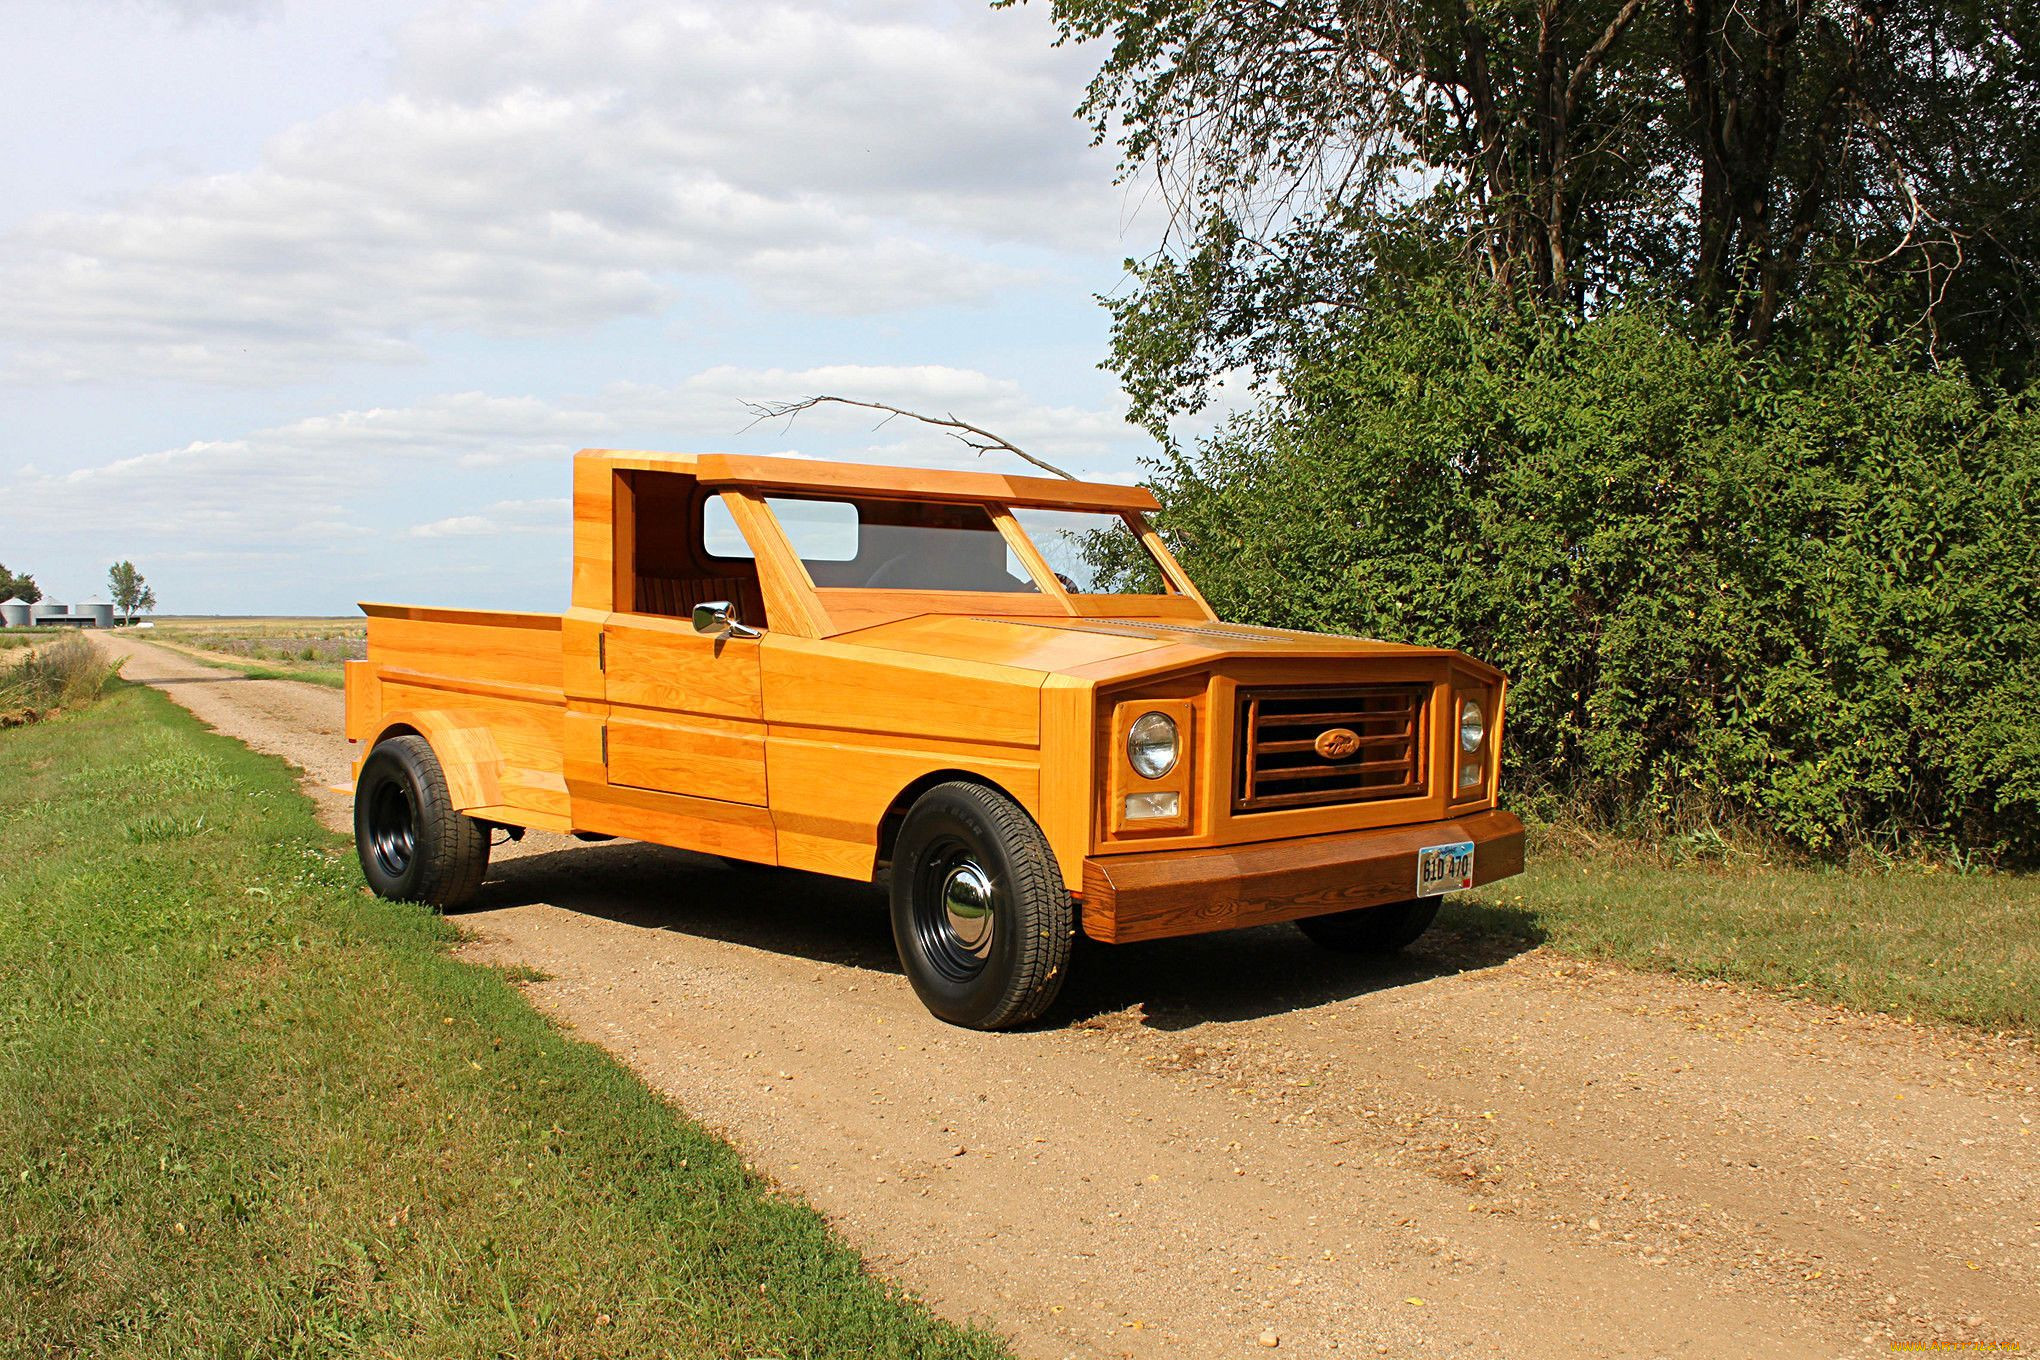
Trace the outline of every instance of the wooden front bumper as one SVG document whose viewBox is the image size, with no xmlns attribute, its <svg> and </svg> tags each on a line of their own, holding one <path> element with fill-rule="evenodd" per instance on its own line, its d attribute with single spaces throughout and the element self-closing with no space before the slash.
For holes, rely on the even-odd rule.
<svg viewBox="0 0 2040 1360">
<path fill-rule="evenodd" d="M 1475 884 L 1483 884 L 1522 872 L 1524 826 L 1512 812 L 1493 810 L 1438 822 L 1200 850 L 1090 857 L 1084 863 L 1082 918 L 1086 934 L 1107 944 L 1175 936 L 1296 919 L 1410 899 L 1415 894 L 1417 854 L 1421 848 L 1466 841 L 1475 843 Z"/>
</svg>

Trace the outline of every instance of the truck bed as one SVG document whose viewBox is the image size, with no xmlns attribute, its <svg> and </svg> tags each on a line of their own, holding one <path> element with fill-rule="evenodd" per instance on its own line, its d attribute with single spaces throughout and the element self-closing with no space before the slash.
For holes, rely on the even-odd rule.
<svg viewBox="0 0 2040 1360">
<path fill-rule="evenodd" d="M 569 826 L 569 801 L 563 766 L 565 706 L 561 615 L 438 608 L 370 603 L 361 606 L 368 618 L 367 657 L 346 667 L 348 735 L 360 754 L 395 725 L 409 727 L 427 738 L 452 777 L 457 766 L 470 770 L 454 793 L 477 817 L 563 830 Z"/>
</svg>

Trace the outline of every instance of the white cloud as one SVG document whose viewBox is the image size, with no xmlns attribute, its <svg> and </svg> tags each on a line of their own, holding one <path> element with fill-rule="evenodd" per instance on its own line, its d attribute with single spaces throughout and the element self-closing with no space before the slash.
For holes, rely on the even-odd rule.
<svg viewBox="0 0 2040 1360">
<path fill-rule="evenodd" d="M 538 499 L 496 502 L 483 513 L 450 516 L 414 526 L 408 531 L 413 538 L 480 537 L 535 533 L 564 535 L 568 532 L 571 500 L 567 498 L 540 498 Z"/>
<path fill-rule="evenodd" d="M 147 570 L 169 610 L 338 611 L 360 598 L 419 598 L 446 603 L 559 607 L 564 596 L 570 455 L 577 448 L 608 446 L 788 454 L 916 466 L 1027 471 L 1012 459 L 980 459 L 935 429 L 828 406 L 787 422 L 751 426 L 741 399 L 793 398 L 824 392 L 866 397 L 936 414 L 956 412 L 1081 475 L 1124 481 L 1147 442 L 1113 411 L 1042 403 L 1014 381 L 952 366 L 836 366 L 797 369 L 714 367 L 667 386 L 619 384 L 559 401 L 463 391 L 396 407 L 336 412 L 57 473 L 25 467 L 0 486 L 0 538 L 54 590 L 102 576 L 106 554 L 133 558 Z"/>
<path fill-rule="evenodd" d="M 453 6 L 408 31 L 396 90 L 388 97 L 302 124 L 271 142 L 256 168 L 181 181 L 103 212 L 43 214 L 0 241 L 0 370 L 17 383 L 158 375 L 232 384 L 291 379 L 337 363 L 414 361 L 437 334 L 554 335 L 668 311 L 709 280 L 736 279 L 765 307 L 850 316 L 983 301 L 1034 280 L 1040 265 L 1015 265 L 1014 246 L 1112 251 L 1118 243 L 1106 165 L 1068 116 L 1082 63 L 1050 48 L 1039 16 L 896 7 L 863 16 L 815 5 L 554 0 L 502 21 L 493 11 Z"/>
</svg>

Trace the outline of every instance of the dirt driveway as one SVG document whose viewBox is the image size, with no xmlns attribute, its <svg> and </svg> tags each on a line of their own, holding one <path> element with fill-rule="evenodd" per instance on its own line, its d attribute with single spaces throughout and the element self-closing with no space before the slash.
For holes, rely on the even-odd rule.
<svg viewBox="0 0 2040 1360">
<path fill-rule="evenodd" d="M 1890 1354 L 1893 1342 L 2040 1342 L 2040 1060 L 2030 1043 L 1943 1031 L 1545 956 L 1496 957 L 1470 939 L 1429 937 L 1403 962 L 1379 966 L 1328 957 L 1285 928 L 1080 953 L 1057 1028 L 995 1037 L 954 1030 L 924 1015 L 896 969 L 882 900 L 873 890 L 632 844 L 591 845 L 534 834 L 492 869 L 482 906 L 461 918 L 480 957 L 540 970 L 531 998 L 735 1142 L 758 1167 L 816 1204 L 873 1263 L 951 1316 L 987 1320 L 1028 1356 L 1319 1356 L 1809 1356 Z M 336 826 L 347 817 L 340 694 L 295 682 L 242 680 L 122 637 L 128 667 L 221 730 L 298 763 Z"/>
</svg>

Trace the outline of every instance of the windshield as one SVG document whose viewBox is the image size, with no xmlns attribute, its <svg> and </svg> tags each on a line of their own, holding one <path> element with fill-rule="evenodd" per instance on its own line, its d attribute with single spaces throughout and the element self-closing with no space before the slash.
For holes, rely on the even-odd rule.
<svg viewBox="0 0 2040 1360">
<path fill-rule="evenodd" d="M 980 504 L 768 497 L 767 501 L 817 587 L 963 591 L 1038 594 L 1040 590 L 1000 532 L 988 508 Z"/>
<path fill-rule="evenodd" d="M 823 589 L 903 589 L 1040 595 L 1043 591 L 999 529 L 991 506 L 975 503 L 769 496 L 767 502 L 816 586 Z M 1171 593 L 1158 563 L 1123 517 L 1111 513 L 1021 507 L 1012 512 L 1066 591 L 1073 593 Z"/>
<path fill-rule="evenodd" d="M 1168 586 L 1157 561 L 1120 515 L 1105 512 L 1015 506 L 1014 517 L 1048 563 L 1067 592 L 1082 594 L 1168 594 Z"/>
</svg>

